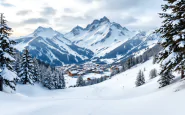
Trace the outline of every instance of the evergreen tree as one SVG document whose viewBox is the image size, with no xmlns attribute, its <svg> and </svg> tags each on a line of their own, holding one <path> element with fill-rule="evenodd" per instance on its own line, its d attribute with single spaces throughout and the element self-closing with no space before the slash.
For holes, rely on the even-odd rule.
<svg viewBox="0 0 185 115">
<path fill-rule="evenodd" d="M 77 87 L 84 86 L 84 81 L 82 77 L 83 76 L 79 76 L 77 80 L 76 85 Z"/>
<path fill-rule="evenodd" d="M 42 75 L 42 80 L 41 81 L 44 86 L 48 88 L 49 88 L 51 81 L 50 82 L 51 79 L 50 78 L 52 74 L 51 69 L 49 66 L 47 69 L 45 68 L 45 71 L 41 71 L 43 72 Z M 42 66 L 43 67 L 44 69 L 44 66 Z M 43 70 L 43 69 L 42 68 L 42 70 Z"/>
<path fill-rule="evenodd" d="M 58 75 L 54 72 L 52 70 L 49 66 L 48 68 L 44 74 L 43 75 L 44 79 L 43 77 L 43 85 L 49 89 L 51 90 L 52 89 L 56 89 L 57 87 L 57 79 Z"/>
<path fill-rule="evenodd" d="M 15 86 L 16 85 L 15 81 L 17 77 L 17 76 L 13 71 L 13 66 L 12 68 L 13 62 L 16 60 L 13 57 L 14 53 L 14 49 L 13 46 L 15 43 L 15 41 L 9 39 L 9 37 L 11 33 L 11 28 L 6 25 L 7 21 L 6 21 L 4 16 L 2 15 L 4 14 L 0 14 L 0 69 L 2 69 L 2 72 L 1 70 L 0 76 L 4 77 L 3 78 L 3 81 L 4 85 L 9 87 L 14 90 L 16 89 Z"/>
<path fill-rule="evenodd" d="M 103 76 L 102 77 L 101 75 L 100 82 L 106 81 L 105 80 Z"/>
<path fill-rule="evenodd" d="M 160 85 L 159 88 L 165 87 L 166 86 L 170 84 L 174 77 L 171 73 L 172 72 L 164 72 L 166 73 L 163 72 L 160 79 L 158 81 Z"/>
<path fill-rule="evenodd" d="M 157 60 L 156 58 L 158 57 L 155 55 L 153 57 L 153 64 L 155 64 Z"/>
<path fill-rule="evenodd" d="M 136 87 L 140 86 L 144 84 L 145 84 L 145 80 L 143 72 L 140 70 L 137 77 L 135 84 L 136 84 Z"/>
<path fill-rule="evenodd" d="M 156 69 L 152 69 L 150 72 L 150 79 L 152 79 L 156 77 L 157 77 L 157 70 Z"/>
<path fill-rule="evenodd" d="M 59 77 L 58 88 L 60 89 L 64 89 L 66 86 L 64 77 L 63 72 L 59 72 Z"/>
<path fill-rule="evenodd" d="M 181 70 L 182 75 L 181 76 L 183 79 L 184 75 L 184 69 L 185 59 L 184 61 L 185 55 L 184 49 L 185 47 L 185 4 L 184 0 L 164 0 L 168 2 L 164 5 L 162 5 L 162 10 L 165 12 L 161 13 L 160 12 L 160 17 L 164 19 L 163 24 L 156 32 L 160 33 L 163 36 L 160 36 L 164 39 L 160 42 L 160 44 L 163 48 L 163 49 L 159 54 L 158 58 L 158 62 L 162 62 L 162 69 L 160 73 L 162 76 L 167 75 L 168 75 L 169 72 L 175 70 Z"/>
<path fill-rule="evenodd" d="M 22 61 L 21 65 L 20 78 L 20 82 L 24 84 L 30 83 L 28 84 L 33 84 L 33 62 L 31 57 L 27 48 L 26 47 L 22 55 L 22 60 L 20 61 Z"/>
<path fill-rule="evenodd" d="M 21 57 L 20 53 L 17 53 L 15 57 L 14 68 L 14 69 L 16 72 L 18 77 L 17 77 L 16 81 L 19 81 L 20 79 L 19 75 L 20 76 L 21 62 Z"/>
<path fill-rule="evenodd" d="M 58 71 L 55 70 L 53 73 L 53 77 L 54 89 L 58 89 L 59 81 L 59 75 Z"/>
<path fill-rule="evenodd" d="M 39 71 L 38 69 L 39 75 L 38 81 L 42 83 L 42 84 L 46 84 L 44 82 L 46 75 L 47 77 L 48 68 L 47 67 L 43 65 L 39 65 Z"/>
<path fill-rule="evenodd" d="M 20 71 L 20 66 L 21 68 L 20 62 L 21 64 L 21 57 L 19 53 L 17 53 L 15 57 L 14 68 L 14 69 L 17 73 L 17 75 Z"/>
<path fill-rule="evenodd" d="M 39 71 L 39 66 L 38 62 L 36 58 L 34 58 L 33 63 L 33 81 L 35 82 L 39 82 L 39 76 L 40 78 Z"/>
<path fill-rule="evenodd" d="M 49 87 L 47 88 L 52 89 L 56 89 L 57 88 L 58 76 L 55 72 L 52 72 L 50 76 L 48 76 L 49 78 Z"/>
</svg>

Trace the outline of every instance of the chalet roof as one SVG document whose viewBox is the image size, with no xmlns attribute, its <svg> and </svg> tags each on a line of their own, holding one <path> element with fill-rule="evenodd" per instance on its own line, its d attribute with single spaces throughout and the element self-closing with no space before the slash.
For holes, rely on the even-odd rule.
<svg viewBox="0 0 185 115">
<path fill-rule="evenodd" d="M 77 74 L 79 72 L 75 70 L 71 71 L 70 70 L 71 74 Z"/>
<path fill-rule="evenodd" d="M 82 71 L 77 74 L 82 74 L 86 73 Z"/>
</svg>

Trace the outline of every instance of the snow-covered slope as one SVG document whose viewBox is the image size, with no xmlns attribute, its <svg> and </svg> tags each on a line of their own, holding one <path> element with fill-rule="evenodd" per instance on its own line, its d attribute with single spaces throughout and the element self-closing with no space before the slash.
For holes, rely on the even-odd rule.
<svg viewBox="0 0 185 115">
<path fill-rule="evenodd" d="M 151 69 L 155 68 L 159 71 L 159 65 L 152 65 L 152 59 L 142 64 L 136 66 L 127 71 L 117 75 L 111 79 L 96 85 L 84 87 L 64 89 L 62 90 L 48 90 L 38 85 L 18 85 L 16 94 L 7 94 L 0 91 L 0 110 L 2 115 L 62 115 L 60 114 L 67 115 L 124 115 L 122 114 L 129 115 L 185 115 L 185 108 L 184 110 L 185 102 L 184 98 L 185 92 L 185 81 L 179 81 L 177 76 L 171 85 L 164 87 L 166 88 L 158 89 L 159 85 L 157 82 L 159 76 L 151 80 L 149 78 L 149 73 Z M 142 70 L 146 67 L 146 71 L 144 71 L 146 82 L 143 86 L 135 87 L 135 81 L 137 74 L 140 69 Z"/>
<path fill-rule="evenodd" d="M 62 34 L 56 31 L 51 28 L 38 27 L 33 33 L 27 36 L 21 37 L 22 38 L 15 40 L 19 43 L 15 46 L 18 50 L 22 51 L 25 47 L 29 48 L 30 52 L 32 56 L 37 58 L 43 61 L 52 65 L 61 65 L 75 63 L 80 63 L 91 58 L 93 56 L 93 52 L 87 49 L 79 47 L 75 45 L 69 40 L 65 38 Z"/>
<path fill-rule="evenodd" d="M 155 33 L 153 33 L 153 31 L 140 31 L 130 39 L 125 42 L 118 47 L 113 50 L 105 55 L 103 58 L 112 58 L 116 60 L 122 60 L 126 59 L 130 56 L 132 55 L 137 56 L 142 54 L 142 52 L 146 51 L 148 49 L 154 47 L 157 43 L 159 39 L 160 41 L 160 35 Z"/>
</svg>

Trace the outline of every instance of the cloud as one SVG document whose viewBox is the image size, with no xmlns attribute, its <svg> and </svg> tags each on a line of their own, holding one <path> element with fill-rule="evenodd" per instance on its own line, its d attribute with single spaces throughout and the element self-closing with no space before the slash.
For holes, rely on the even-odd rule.
<svg viewBox="0 0 185 115">
<path fill-rule="evenodd" d="M 85 3 L 91 3 L 96 0 L 77 0 L 77 1 Z"/>
<path fill-rule="evenodd" d="M 157 26 L 162 22 L 159 19 L 158 13 L 161 12 L 161 4 L 163 4 L 163 0 L 115 0 L 93 0 L 94 3 L 95 1 L 97 5 L 98 3 L 98 8 L 91 9 L 86 12 L 86 14 L 90 14 L 92 17 L 99 18 L 106 16 L 110 18 L 110 21 L 113 21 L 118 23 L 122 25 L 123 26 L 129 27 L 131 29 L 146 29 L 154 27 L 157 25 Z M 156 20 L 152 20 L 150 19 L 151 17 L 155 19 Z M 145 17 L 144 19 L 142 18 Z M 89 4 L 91 4 L 90 2 Z"/>
<path fill-rule="evenodd" d="M 122 18 L 124 19 L 119 19 L 121 20 L 123 24 L 127 24 L 134 23 L 138 21 L 139 21 L 139 20 L 132 16 L 128 16 L 126 17 Z"/>
<path fill-rule="evenodd" d="M 158 6 L 160 2 L 158 2 L 163 0 L 116 0 L 116 3 L 115 0 L 102 0 L 98 2 L 100 3 L 98 4 L 101 4 L 101 8 L 108 10 L 132 10 L 141 9 L 145 9 L 150 6 L 151 8 L 151 5 L 154 9 L 157 3 Z"/>
<path fill-rule="evenodd" d="M 67 13 L 73 13 L 75 11 L 73 9 L 69 8 L 64 8 L 64 12 Z"/>
<path fill-rule="evenodd" d="M 90 22 L 88 21 L 93 20 L 93 17 L 87 15 L 81 16 L 71 16 L 64 15 L 60 16 L 60 17 L 55 19 L 56 26 L 64 25 L 68 26 L 66 25 L 70 26 L 74 26 L 73 27 L 77 25 L 87 24 L 87 22 Z"/>
<path fill-rule="evenodd" d="M 87 24 L 91 23 L 94 18 L 90 16 L 86 15 L 82 16 L 71 16 L 63 15 L 59 17 L 54 20 L 55 24 L 55 26 L 58 28 L 62 28 L 59 30 L 62 30 L 62 32 L 67 32 L 71 30 L 73 28 L 78 25 L 81 26 L 85 27 L 86 25 L 87 27 Z"/>
<path fill-rule="evenodd" d="M 15 14 L 18 15 L 24 16 L 32 12 L 32 10 L 23 10 L 19 11 Z"/>
<path fill-rule="evenodd" d="M 0 5 L 6 7 L 13 7 L 15 6 L 11 4 L 6 2 L 5 0 L 1 0 Z"/>
<path fill-rule="evenodd" d="M 22 24 L 21 23 L 13 22 L 9 22 L 8 20 L 7 24 L 12 28 L 17 28 L 22 26 Z"/>
<path fill-rule="evenodd" d="M 32 19 L 25 20 L 20 23 L 25 24 L 32 24 L 45 23 L 49 23 L 49 20 L 44 18 L 30 18 Z"/>
<path fill-rule="evenodd" d="M 70 21 L 79 22 L 84 22 L 82 21 L 93 19 L 92 17 L 87 15 L 82 17 L 83 16 L 78 16 L 76 17 L 72 16 L 68 16 L 65 15 L 61 16 L 61 18 L 62 20 L 72 22 Z"/>
<path fill-rule="evenodd" d="M 50 7 L 45 7 L 41 13 L 41 15 L 46 16 L 55 15 L 56 14 L 56 10 L 54 8 Z"/>
<path fill-rule="evenodd" d="M 36 26 L 42 25 L 47 26 L 52 26 L 55 30 L 55 28 L 64 31 L 68 31 L 77 25 L 84 27 L 91 23 L 95 19 L 99 19 L 106 15 L 109 18 L 111 22 L 116 22 L 129 29 L 143 29 L 152 28 L 156 26 L 160 25 L 161 21 L 158 15 L 159 12 L 162 12 L 161 8 L 161 4 L 164 4 L 163 0 L 72 0 L 68 1 L 62 0 L 0 0 L 0 10 L 7 15 L 6 16 L 7 20 L 11 22 L 10 24 L 17 30 L 23 30 L 27 31 L 28 29 L 23 28 L 28 28 L 35 29 Z M 9 6 L 17 6 L 11 8 Z M 22 31 L 20 33 L 24 34 Z M 22 10 L 19 9 L 22 8 Z M 2 6 L 3 3 L 3 8 Z"/>
</svg>

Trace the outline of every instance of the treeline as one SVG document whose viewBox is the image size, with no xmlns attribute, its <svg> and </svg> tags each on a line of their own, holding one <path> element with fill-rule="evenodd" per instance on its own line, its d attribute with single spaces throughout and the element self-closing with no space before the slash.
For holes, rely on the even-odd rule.
<svg viewBox="0 0 185 115">
<path fill-rule="evenodd" d="M 100 83 L 110 78 L 109 76 L 102 76 L 99 78 L 95 78 L 87 80 L 84 80 L 82 76 L 80 76 L 77 78 L 76 85 L 72 86 L 68 86 L 71 87 L 80 87 L 92 85 Z"/>
<path fill-rule="evenodd" d="M 155 46 L 147 50 L 141 55 L 136 57 L 132 57 L 128 58 L 125 62 L 121 63 L 120 64 L 122 68 L 118 70 L 118 69 L 113 70 L 111 74 L 111 76 L 113 76 L 121 72 L 123 72 L 138 64 L 146 62 L 148 60 L 149 60 L 150 57 L 153 57 L 153 63 L 156 63 L 156 58 L 158 53 L 161 51 L 162 47 L 159 45 L 155 45 Z"/>
<path fill-rule="evenodd" d="M 34 83 L 39 83 L 48 88 L 49 89 L 61 89 L 65 88 L 65 80 L 62 72 L 57 70 L 55 67 L 51 67 L 51 66 L 40 61 L 35 58 L 33 60 L 29 53 L 28 49 L 24 49 L 23 53 L 21 54 L 18 52 L 16 53 L 15 58 L 14 66 L 13 66 L 15 71 L 16 71 L 18 78 L 17 76 L 16 82 L 20 84 L 29 84 L 34 85 Z"/>
</svg>

